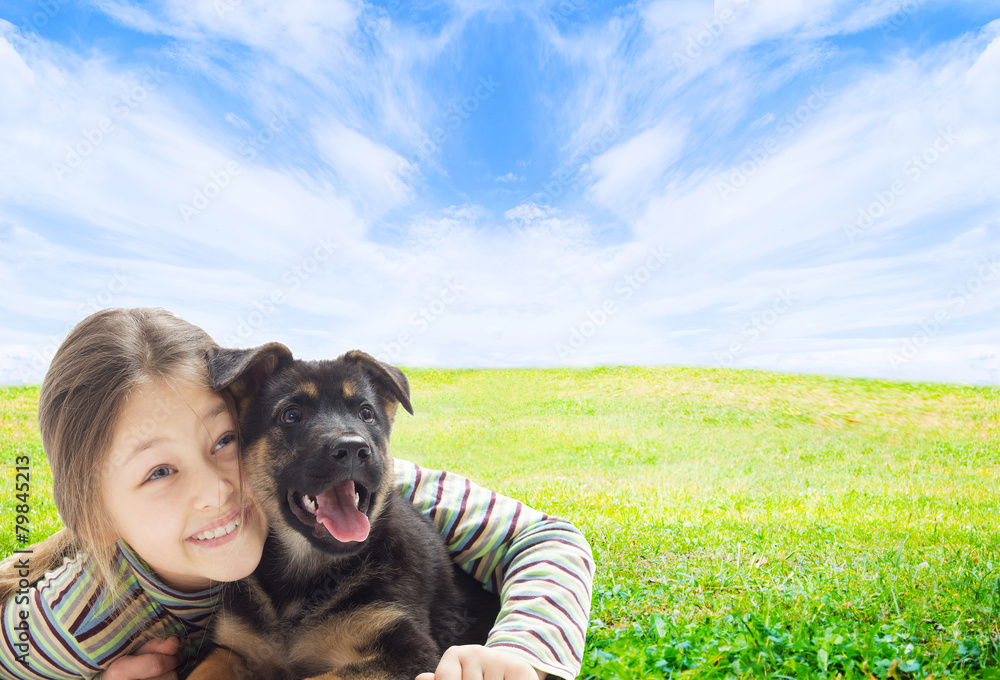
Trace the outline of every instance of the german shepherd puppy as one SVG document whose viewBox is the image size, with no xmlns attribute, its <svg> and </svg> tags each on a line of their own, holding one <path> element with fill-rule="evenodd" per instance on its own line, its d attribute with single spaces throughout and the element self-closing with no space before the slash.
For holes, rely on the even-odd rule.
<svg viewBox="0 0 1000 680">
<path fill-rule="evenodd" d="M 412 414 L 408 382 L 402 371 L 355 350 L 331 361 L 299 361 L 283 345 L 272 343 L 250 350 L 217 350 L 209 357 L 211 377 L 217 389 L 229 388 L 238 404 L 243 455 L 250 487 L 267 515 L 270 527 L 261 562 L 252 575 L 223 589 L 223 603 L 214 625 L 215 650 L 193 672 L 190 680 L 245 679 L 278 680 L 361 678 L 411 680 L 420 672 L 433 671 L 448 645 L 483 643 L 499 612 L 499 599 L 451 562 L 439 533 L 397 494 L 388 437 L 399 405 Z"/>
</svg>

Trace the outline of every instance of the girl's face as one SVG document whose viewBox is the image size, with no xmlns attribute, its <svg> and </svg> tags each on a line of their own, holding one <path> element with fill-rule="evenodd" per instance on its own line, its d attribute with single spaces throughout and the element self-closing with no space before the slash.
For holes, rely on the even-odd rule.
<svg viewBox="0 0 1000 680">
<path fill-rule="evenodd" d="M 251 574 L 259 562 L 267 532 L 266 519 L 248 492 L 241 495 L 241 477 L 235 425 L 224 400 L 210 389 L 168 385 L 159 381 L 132 392 L 114 435 L 102 495 L 118 533 L 167 585 L 186 592 L 196 592 L 210 587 L 213 581 L 233 581 Z"/>
</svg>

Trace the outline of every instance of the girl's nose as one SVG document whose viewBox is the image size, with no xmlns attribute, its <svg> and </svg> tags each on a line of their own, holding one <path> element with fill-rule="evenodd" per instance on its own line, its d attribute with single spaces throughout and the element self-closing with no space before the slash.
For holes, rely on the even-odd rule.
<svg viewBox="0 0 1000 680">
<path fill-rule="evenodd" d="M 203 465 L 192 471 L 196 477 L 194 484 L 194 504 L 197 509 L 223 508 L 227 504 L 237 487 L 232 472 L 221 468 L 212 459 L 204 461 Z"/>
</svg>

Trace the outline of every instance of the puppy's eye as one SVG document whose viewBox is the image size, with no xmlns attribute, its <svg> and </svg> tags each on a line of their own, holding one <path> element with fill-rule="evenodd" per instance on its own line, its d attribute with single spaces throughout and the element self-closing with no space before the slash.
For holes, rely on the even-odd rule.
<svg viewBox="0 0 1000 680">
<path fill-rule="evenodd" d="M 369 406 L 365 405 L 359 410 L 359 415 L 364 422 L 369 423 L 373 422 L 375 418 L 375 413 L 373 408 Z"/>
<path fill-rule="evenodd" d="M 289 406 L 282 411 L 279 417 L 282 423 L 293 424 L 300 422 L 302 419 L 302 411 L 297 407 L 293 406 Z"/>
</svg>

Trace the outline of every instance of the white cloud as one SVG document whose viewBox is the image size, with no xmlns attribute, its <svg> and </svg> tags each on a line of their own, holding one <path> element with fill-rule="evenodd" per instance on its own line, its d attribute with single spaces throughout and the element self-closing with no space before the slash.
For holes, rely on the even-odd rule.
<svg viewBox="0 0 1000 680">
<path fill-rule="evenodd" d="M 232 40 L 273 56 L 284 65 L 308 71 L 316 66 L 311 61 L 322 54 L 332 58 L 341 57 L 347 43 L 346 39 L 355 26 L 359 11 L 357 7 L 343 0 L 290 0 L 279 5 L 261 0 L 221 0 L 217 2 L 193 3 L 182 0 L 161 0 L 142 7 L 115 0 L 98 0 L 97 6 L 115 20 L 142 32 L 170 35 L 187 41 L 206 40 Z"/>
<path fill-rule="evenodd" d="M 541 219 L 553 217 L 557 211 L 550 206 L 542 206 L 532 203 L 524 203 L 504 212 L 504 216 L 508 221 L 526 223 Z"/>
<path fill-rule="evenodd" d="M 370 206 L 376 206 L 380 211 L 405 201 L 413 194 L 408 182 L 417 172 L 417 168 L 401 155 L 360 133 L 334 121 L 329 123 L 318 123 L 314 132 L 318 150 L 324 159 L 339 176 L 340 184 L 351 195 Z"/>
<path fill-rule="evenodd" d="M 685 141 L 685 132 L 679 127 L 662 124 L 642 132 L 596 157 L 584 168 L 595 178 L 590 187 L 590 197 L 598 203 L 628 213 L 628 206 L 635 206 L 652 192 L 661 187 L 663 174 L 679 157 Z"/>
<path fill-rule="evenodd" d="M 494 182 L 501 182 L 505 183 L 516 182 L 522 182 L 525 180 L 525 176 L 516 175 L 512 172 L 508 172 L 506 175 L 498 176 L 494 178 Z"/>
</svg>

